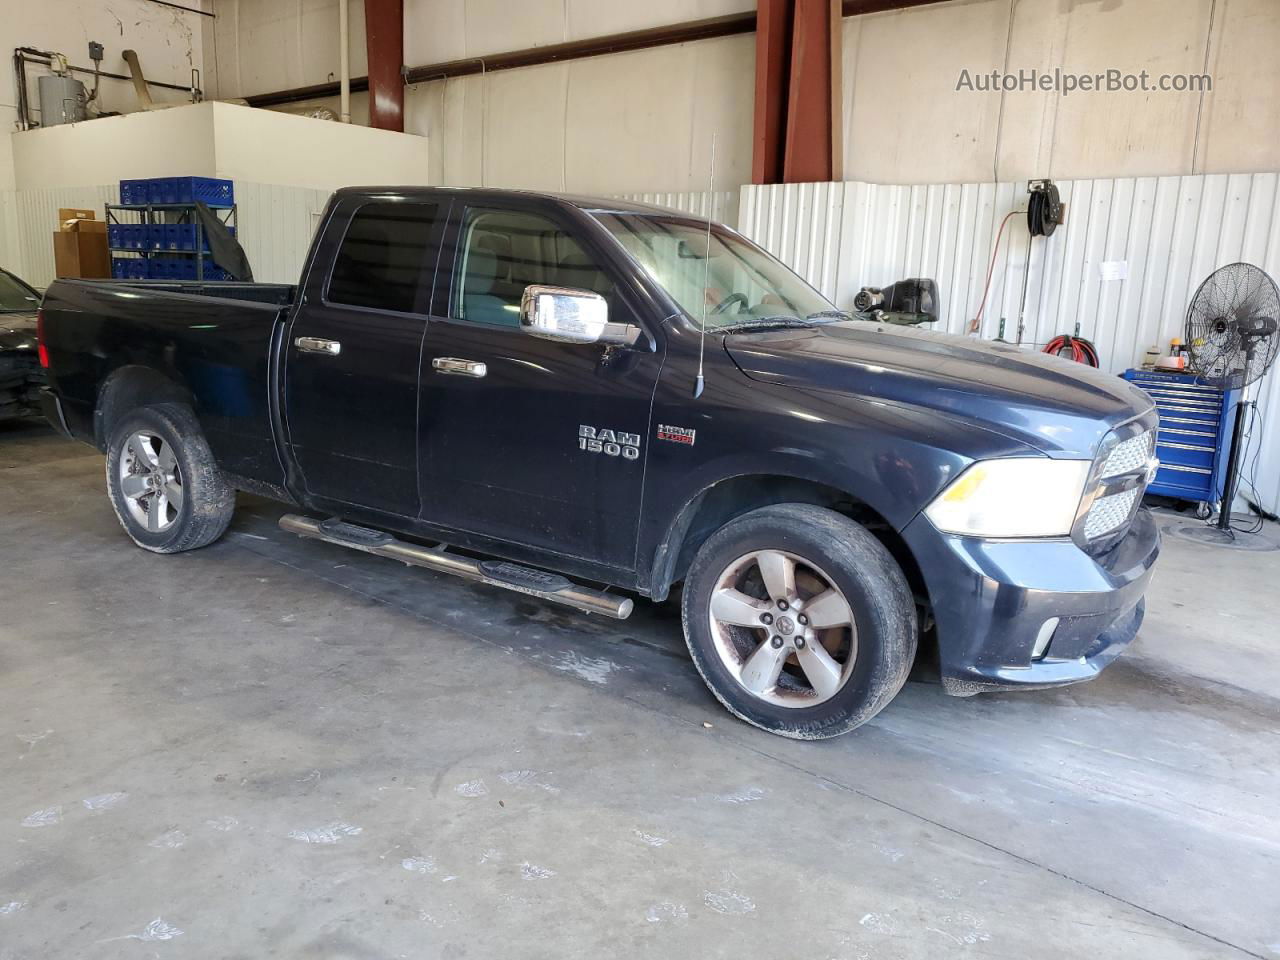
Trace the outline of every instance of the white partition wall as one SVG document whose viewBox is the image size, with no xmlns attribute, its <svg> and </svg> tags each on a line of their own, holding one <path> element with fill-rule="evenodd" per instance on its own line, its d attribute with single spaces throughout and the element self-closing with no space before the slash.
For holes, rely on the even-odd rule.
<svg viewBox="0 0 1280 960">
<path fill-rule="evenodd" d="M 92 207 L 102 216 L 104 203 L 117 202 L 119 179 L 186 175 L 226 177 L 235 181 L 241 241 L 259 280 L 295 282 L 305 255 L 316 216 L 335 187 L 363 183 L 425 184 L 429 181 L 427 138 L 213 102 L 12 134 L 17 190 L 0 194 L 0 262 L 40 287 L 53 279 L 52 235 L 60 207 Z"/>
</svg>

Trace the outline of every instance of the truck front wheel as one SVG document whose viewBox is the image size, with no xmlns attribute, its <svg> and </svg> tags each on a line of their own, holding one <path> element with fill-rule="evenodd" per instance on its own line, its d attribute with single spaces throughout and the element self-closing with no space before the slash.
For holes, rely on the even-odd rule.
<svg viewBox="0 0 1280 960">
<path fill-rule="evenodd" d="M 106 475 L 109 496 L 121 525 L 138 546 L 156 553 L 175 553 L 206 546 L 224 533 L 234 512 L 235 494 L 223 477 L 191 411 L 179 403 L 138 408 L 126 414 L 112 430 L 107 452 Z"/>
<path fill-rule="evenodd" d="M 834 511 L 806 504 L 784 504 L 758 509 L 726 524 L 703 544 L 686 575 L 682 612 L 686 639 L 695 664 L 714 695 L 737 717 L 770 732 L 798 739 L 820 739 L 840 735 L 869 720 L 893 699 L 906 681 L 918 642 L 915 604 L 905 576 L 887 549 L 862 526 Z"/>
</svg>

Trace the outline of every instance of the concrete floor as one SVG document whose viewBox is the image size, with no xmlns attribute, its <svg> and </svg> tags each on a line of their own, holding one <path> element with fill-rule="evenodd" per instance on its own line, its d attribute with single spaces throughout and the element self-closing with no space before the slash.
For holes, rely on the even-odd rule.
<svg viewBox="0 0 1280 960">
<path fill-rule="evenodd" d="M 841 740 L 804 744 L 771 737 L 731 719 L 703 688 L 686 656 L 674 609 L 645 604 L 621 626 L 277 532 L 278 506 L 245 496 L 228 537 L 205 550 L 166 559 L 132 547 L 104 497 L 101 457 L 33 425 L 0 429 L 0 958 L 315 957 L 333 958 L 726 956 L 771 958 L 1280 956 L 1280 642 L 1280 553 L 1250 554 L 1167 541 L 1140 641 L 1095 684 L 1052 692 L 953 700 L 916 681 L 874 722 Z"/>
</svg>

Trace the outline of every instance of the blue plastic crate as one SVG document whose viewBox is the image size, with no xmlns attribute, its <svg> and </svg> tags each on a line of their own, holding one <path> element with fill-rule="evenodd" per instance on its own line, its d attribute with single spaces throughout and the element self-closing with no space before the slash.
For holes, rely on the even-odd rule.
<svg viewBox="0 0 1280 960">
<path fill-rule="evenodd" d="M 149 275 L 147 259 L 139 257 L 112 257 L 112 277 L 119 279 L 146 279 Z"/>
<path fill-rule="evenodd" d="M 147 226 L 143 224 L 111 223 L 108 227 L 108 246 L 114 249 L 144 250 L 148 248 L 148 239 Z"/>
<path fill-rule="evenodd" d="M 151 224 L 150 229 L 149 244 L 151 250 L 164 251 L 179 251 L 183 249 L 182 242 L 183 228 L 188 225 L 174 224 Z"/>
<path fill-rule="evenodd" d="M 148 193 L 150 204 L 185 204 L 202 202 L 211 207 L 231 207 L 234 202 L 234 190 L 232 181 L 223 179 L 200 177 L 169 177 L 165 178 L 155 178 L 151 181 Z"/>
<path fill-rule="evenodd" d="M 155 279 L 185 279 L 184 268 L 187 264 L 180 258 L 153 257 L 150 261 L 150 276 Z M 192 264 L 192 276 L 194 276 L 194 268 Z"/>
<path fill-rule="evenodd" d="M 150 203 L 151 179 L 128 179 L 119 181 L 120 204 L 125 205 L 141 206 Z"/>
<path fill-rule="evenodd" d="M 166 225 L 169 229 L 166 235 L 167 249 L 195 252 L 197 231 L 195 224 L 176 224 L 172 225 Z M 207 253 L 210 249 L 208 234 L 204 232 L 203 239 L 203 250 Z M 230 227 L 229 231 L 234 237 L 236 228 Z"/>
<path fill-rule="evenodd" d="M 153 257 L 151 261 L 151 277 L 175 280 L 197 280 L 197 263 L 195 257 Z M 227 272 L 216 266 L 207 256 L 204 260 L 204 280 L 213 281 L 222 281 L 230 279 Z"/>
</svg>

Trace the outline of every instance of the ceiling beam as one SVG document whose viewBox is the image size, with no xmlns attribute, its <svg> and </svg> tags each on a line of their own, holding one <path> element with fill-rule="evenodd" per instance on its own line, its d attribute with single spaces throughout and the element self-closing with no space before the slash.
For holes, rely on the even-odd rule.
<svg viewBox="0 0 1280 960">
<path fill-rule="evenodd" d="M 518 68 L 755 32 L 756 28 L 756 12 L 729 15 L 568 42 L 408 68 L 404 72 L 405 82 L 409 84 L 474 75 Z M 338 82 L 328 82 L 244 97 L 248 104 L 257 107 L 270 107 L 339 95 Z M 841 15 L 846 17 L 935 3 L 941 0 L 842 0 Z M 369 77 L 353 77 L 349 85 L 353 93 L 369 90 Z"/>
<path fill-rule="evenodd" d="M 403 45 L 404 19 L 403 0 L 364 0 L 368 73 L 370 127 L 404 132 L 404 107 L 405 91 Z"/>
</svg>

